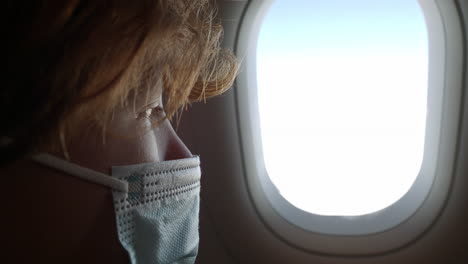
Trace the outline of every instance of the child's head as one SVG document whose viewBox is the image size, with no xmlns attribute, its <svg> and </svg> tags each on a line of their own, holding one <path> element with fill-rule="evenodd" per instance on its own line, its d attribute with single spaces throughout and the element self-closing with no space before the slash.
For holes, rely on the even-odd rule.
<svg viewBox="0 0 468 264">
<path fill-rule="evenodd" d="M 166 116 L 170 118 L 180 109 L 189 103 L 220 94 L 230 87 L 237 72 L 238 64 L 232 53 L 219 47 L 223 28 L 216 22 L 214 10 L 208 0 L 147 0 L 131 1 L 125 0 L 103 1 L 87 0 L 65 1 L 43 0 L 33 4 L 20 1 L 10 1 L 6 11 L 10 25 L 4 25 L 7 33 L 7 65 L 6 80 L 1 87 L 0 110 L 2 121 L 0 136 L 10 139 L 1 145 L 0 160 L 5 161 L 19 157 L 34 149 L 43 151 L 63 148 L 90 126 L 97 126 L 103 131 L 112 119 L 116 109 L 131 107 L 138 116 L 138 104 L 150 103 L 151 95 L 161 93 Z"/>
</svg>

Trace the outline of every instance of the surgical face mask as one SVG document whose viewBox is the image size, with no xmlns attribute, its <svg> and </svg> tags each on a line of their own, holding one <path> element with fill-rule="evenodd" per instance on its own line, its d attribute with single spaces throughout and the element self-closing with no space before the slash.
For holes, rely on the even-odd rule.
<svg viewBox="0 0 468 264">
<path fill-rule="evenodd" d="M 197 255 L 199 242 L 198 227 L 200 180 L 200 163 L 198 157 L 177 160 L 112 167 L 112 176 L 106 175 L 57 158 L 47 154 L 41 154 L 34 157 L 33 159 L 43 164 L 63 171 L 75 176 L 112 188 L 118 236 L 121 244 L 127 251 L 132 263 L 194 263 Z"/>
</svg>

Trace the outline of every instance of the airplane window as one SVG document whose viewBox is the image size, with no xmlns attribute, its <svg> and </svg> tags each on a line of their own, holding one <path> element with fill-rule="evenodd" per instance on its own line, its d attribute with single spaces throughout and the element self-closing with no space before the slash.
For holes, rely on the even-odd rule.
<svg viewBox="0 0 468 264">
<path fill-rule="evenodd" d="M 410 188 L 418 175 L 423 158 L 426 120 L 428 64 L 428 35 L 423 13 L 417 1 L 403 0 L 327 0 L 319 1 L 299 0 L 293 1 L 277 0 L 271 6 L 264 19 L 260 30 L 257 49 L 257 80 L 261 134 L 265 167 L 271 180 L 284 198 L 296 207 L 313 214 L 352 216 L 368 214 L 390 206 L 403 196 Z"/>
</svg>

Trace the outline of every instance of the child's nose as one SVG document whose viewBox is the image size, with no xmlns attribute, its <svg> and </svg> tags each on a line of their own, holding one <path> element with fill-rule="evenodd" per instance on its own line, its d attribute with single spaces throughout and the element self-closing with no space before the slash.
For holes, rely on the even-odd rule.
<svg viewBox="0 0 468 264">
<path fill-rule="evenodd" d="M 169 121 L 164 121 L 157 130 L 158 136 L 155 138 L 163 140 L 158 140 L 158 151 L 160 155 L 161 160 L 173 160 L 187 158 L 192 157 L 192 154 L 175 132 L 172 126 Z"/>
</svg>

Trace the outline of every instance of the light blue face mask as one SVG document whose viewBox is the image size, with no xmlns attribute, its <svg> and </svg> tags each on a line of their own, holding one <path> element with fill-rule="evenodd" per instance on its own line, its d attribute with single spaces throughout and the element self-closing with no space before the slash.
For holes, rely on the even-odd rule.
<svg viewBox="0 0 468 264">
<path fill-rule="evenodd" d="M 197 255 L 199 241 L 198 224 L 200 180 L 200 163 L 198 157 L 160 162 L 123 166 L 112 167 L 112 177 L 95 171 L 90 170 L 46 154 L 41 154 L 34 157 L 35 160 L 41 163 L 68 173 L 112 188 L 118 236 L 121 244 L 128 252 L 131 262 L 135 264 L 160 263 L 177 263 L 183 264 L 194 263 Z"/>
</svg>

